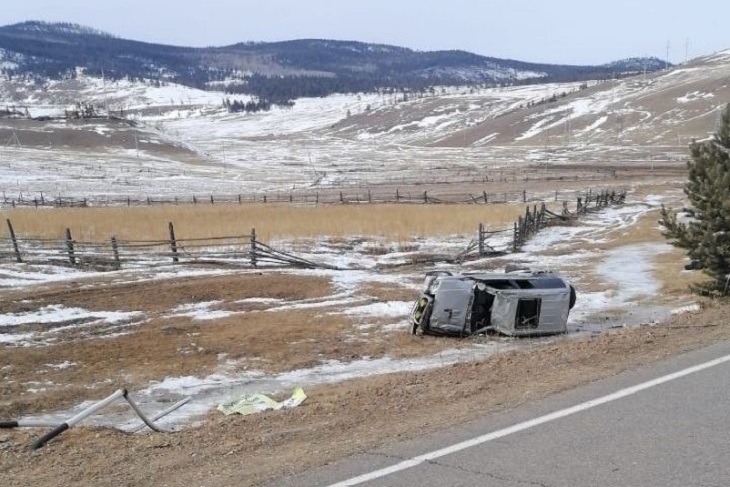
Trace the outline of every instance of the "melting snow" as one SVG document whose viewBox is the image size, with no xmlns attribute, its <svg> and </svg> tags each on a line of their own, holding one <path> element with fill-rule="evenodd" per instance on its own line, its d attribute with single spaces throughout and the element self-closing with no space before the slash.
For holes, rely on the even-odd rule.
<svg viewBox="0 0 730 487">
<path fill-rule="evenodd" d="M 0 327 L 8 327 L 40 323 L 40 324 L 59 323 L 82 320 L 94 320 L 98 323 L 117 323 L 131 320 L 140 316 L 142 312 L 116 312 L 90 311 L 80 308 L 67 308 L 62 305 L 50 305 L 35 311 L 16 314 L 4 314 L 0 315 Z"/>
<path fill-rule="evenodd" d="M 406 317 L 414 304 L 412 302 L 392 301 L 388 302 L 378 302 L 370 304 L 348 308 L 344 313 L 349 315 L 364 316 L 399 317 Z"/>
<path fill-rule="evenodd" d="M 207 320 L 215 320 L 225 318 L 237 313 L 223 310 L 212 310 L 211 308 L 222 303 L 222 301 L 209 301 L 189 304 L 185 304 L 178 306 L 172 310 L 172 313 L 166 316 L 167 318 L 182 317 L 189 317 L 193 319 L 202 321 Z"/>
</svg>

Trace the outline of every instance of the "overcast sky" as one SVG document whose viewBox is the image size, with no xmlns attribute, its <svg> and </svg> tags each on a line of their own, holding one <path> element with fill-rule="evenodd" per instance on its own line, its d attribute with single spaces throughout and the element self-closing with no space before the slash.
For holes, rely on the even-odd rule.
<svg viewBox="0 0 730 487">
<path fill-rule="evenodd" d="M 525 61 L 570 64 L 598 64 L 628 57 L 648 55 L 666 59 L 668 42 L 670 62 L 677 63 L 696 56 L 730 48 L 730 0 L 611 0 L 599 2 L 588 0 L 507 0 L 501 1 L 473 0 L 87 0 L 6 0 L 0 10 L 0 25 L 30 20 L 60 21 L 84 24 L 124 38 L 177 45 L 198 46 L 224 45 L 244 41 L 267 41 L 312 38 L 355 40 L 397 45 L 420 50 L 461 49 L 484 55 Z"/>
</svg>

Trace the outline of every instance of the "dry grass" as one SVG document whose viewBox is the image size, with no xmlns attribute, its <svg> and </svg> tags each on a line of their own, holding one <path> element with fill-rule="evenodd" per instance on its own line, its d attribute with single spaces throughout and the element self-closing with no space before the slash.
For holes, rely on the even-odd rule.
<svg viewBox="0 0 730 487">
<path fill-rule="evenodd" d="M 590 382 L 642 365 L 648 364 L 730 338 L 730 327 L 726 326 L 727 305 L 703 310 L 700 314 L 674 317 L 663 326 L 634 328 L 578 340 L 563 340 L 495 356 L 479 363 L 465 363 L 430 371 L 391 374 L 309 389 L 309 399 L 299 408 L 244 417 L 225 417 L 213 412 L 200 427 L 166 435 L 128 435 L 112 429 L 74 428 L 35 453 L 28 452 L 26 445 L 40 433 L 26 430 L 9 432 L 0 461 L 0 470 L 6 473 L 10 486 L 33 485 L 56 485 L 59 477 L 82 487 L 99 486 L 100 478 L 118 485 L 189 485 L 227 486 L 234 477 L 241 486 L 257 485 L 285 475 L 295 475 L 307 469 L 332 462 L 342 457 L 447 428 Z"/>
<path fill-rule="evenodd" d="M 254 204 L 250 205 L 194 205 L 120 208 L 13 209 L 7 212 L 18 234 L 39 237 L 61 237 L 68 226 L 77 240 L 106 241 L 112 235 L 128 240 L 169 238 L 167 222 L 174 222 L 177 238 L 200 238 L 229 235 L 247 235 L 253 227 L 264 241 L 280 238 L 312 238 L 320 236 L 341 237 L 359 235 L 377 236 L 396 241 L 407 241 L 416 236 L 437 236 L 474 233 L 479 223 L 484 223 L 494 228 L 502 228 L 511 225 L 524 210 L 524 204 L 488 205 L 336 205 L 299 207 L 295 206 Z"/>
<path fill-rule="evenodd" d="M 361 290 L 363 294 L 373 297 L 380 301 L 415 301 L 418 295 L 418 290 L 408 286 L 395 284 L 396 283 L 380 283 L 372 282 L 361 285 Z"/>
<path fill-rule="evenodd" d="M 689 286 L 694 284 L 698 284 L 709 279 L 705 274 L 700 271 L 688 271 L 684 270 L 684 264 L 687 259 L 685 250 L 678 248 L 673 248 L 671 251 L 657 255 L 654 259 L 655 266 L 653 274 L 661 285 L 661 295 L 670 298 L 687 295 Z"/>
<path fill-rule="evenodd" d="M 184 317 L 154 319 L 137 328 L 130 334 L 104 339 L 66 341 L 45 347 L 11 348 L 4 350 L 4 358 L 12 367 L 4 371 L 5 380 L 0 387 L 0 417 L 12 416 L 18 413 L 28 414 L 43 409 L 56 409 L 77 402 L 90 394 L 82 390 L 94 383 L 94 395 L 107 393 L 119 387 L 143 388 L 151 381 L 171 376 L 205 376 L 217 370 L 224 360 L 241 361 L 236 364 L 240 369 L 252 365 L 259 370 L 277 372 L 311 366 L 327 359 L 357 358 L 363 347 L 344 339 L 352 327 L 348 318 L 334 315 L 319 315 L 313 312 L 292 311 L 261 314 L 256 312 L 232 316 L 222 320 L 201 322 Z M 66 369 L 54 370 L 45 364 L 66 361 L 76 364 Z M 31 387 L 39 391 L 28 392 Z"/>
<path fill-rule="evenodd" d="M 687 295 L 690 284 L 695 284 L 707 279 L 702 273 L 696 271 L 688 272 L 684 271 L 684 265 L 686 258 L 686 251 L 674 247 L 669 251 L 656 254 L 652 260 L 654 265 L 652 273 L 659 283 L 661 290 L 661 296 L 671 299 L 683 295 Z M 626 245 L 646 243 L 666 243 L 667 241 L 662 234 L 662 228 L 658 225 L 659 209 L 645 215 L 634 225 L 629 229 L 613 232 L 609 235 L 612 239 L 605 249 Z"/>
<path fill-rule="evenodd" d="M 163 312 L 182 304 L 211 301 L 221 301 L 232 302 L 249 298 L 267 298 L 295 300 L 318 298 L 330 295 L 333 291 L 329 279 L 324 277 L 292 275 L 273 272 L 260 274 L 246 273 L 218 276 L 188 277 L 180 281 L 172 280 L 139 282 L 123 284 L 108 284 L 93 286 L 78 286 L 73 283 L 62 283 L 43 291 L 23 289 L 4 294 L 5 299 L 0 304 L 0 313 L 16 313 L 56 304 L 93 310 L 144 311 L 150 313 Z"/>
<path fill-rule="evenodd" d="M 256 311 L 256 304 L 236 303 L 247 298 L 275 298 L 289 300 L 322 298 L 333 293 L 328 278 L 316 276 L 299 276 L 272 273 L 194 278 L 179 282 L 171 280 L 89 288 L 66 284 L 38 293 L 31 291 L 27 296 L 19 292 L 0 305 L 0 313 L 17 313 L 57 304 L 94 310 L 144 311 L 148 321 L 136 327 L 110 330 L 129 334 L 108 337 L 109 329 L 102 331 L 83 326 L 52 334 L 55 342 L 43 347 L 4 347 L 0 367 L 7 364 L 0 387 L 0 417 L 66 406 L 88 396 L 90 385 L 99 394 L 121 387 L 144 387 L 149 381 L 168 376 L 208 374 L 219 368 L 221 354 L 230 359 L 257 358 L 256 367 L 268 370 L 280 370 L 310 365 L 323 353 L 325 357 L 339 358 L 338 343 L 352 326 L 348 318 L 294 311 L 262 314 Z M 187 317 L 165 317 L 177 305 L 220 300 L 220 308 L 245 312 L 221 320 L 200 322 Z M 65 362 L 77 364 L 72 367 L 56 370 L 45 364 Z M 312 336 L 318 338 L 310 344 L 305 340 Z"/>
<path fill-rule="evenodd" d="M 410 357 L 434 354 L 448 348 L 470 346 L 469 342 L 414 337 L 405 331 L 380 328 L 393 323 L 391 318 L 366 317 L 368 328 L 357 327 L 363 319 L 338 313 L 325 300 L 334 292 L 329 279 L 321 276 L 241 273 L 231 275 L 160 281 L 101 285 L 97 287 L 79 286 L 74 283 L 61 283 L 45 290 L 16 290 L 0 306 L 0 313 L 18 313 L 56 304 L 93 310 L 144 311 L 144 322 L 127 329 L 106 324 L 74 327 L 44 335 L 54 340 L 41 347 L 6 347 L 3 352 L 3 381 L 0 385 L 0 417 L 63 408 L 91 396 L 102 395 L 120 387 L 138 389 L 164 377 L 192 375 L 201 377 L 224 368 L 229 373 L 249 368 L 274 373 L 311 367 L 329 360 L 351 361 L 364 357 Z M 415 290 L 394 284 L 366 283 L 356 294 L 365 298 L 413 300 Z M 185 316 L 170 316 L 178 305 L 200 302 L 215 302 L 212 308 L 236 313 L 223 318 L 201 321 Z M 290 302 L 323 299 L 322 307 L 310 309 L 286 309 L 266 311 L 266 305 L 246 298 L 275 298 Z M 49 331 L 41 325 L 23 325 L 15 328 L 16 332 Z M 73 362 L 70 368 L 56 369 L 46 364 Z"/>
</svg>

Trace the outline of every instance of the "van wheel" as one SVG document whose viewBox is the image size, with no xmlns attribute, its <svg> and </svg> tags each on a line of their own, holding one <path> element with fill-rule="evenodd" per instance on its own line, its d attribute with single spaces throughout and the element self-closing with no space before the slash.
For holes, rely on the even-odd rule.
<svg viewBox="0 0 730 487">
<path fill-rule="evenodd" d="M 577 297 L 575 288 L 571 285 L 570 286 L 569 309 L 570 311 L 573 308 L 576 302 Z"/>
</svg>

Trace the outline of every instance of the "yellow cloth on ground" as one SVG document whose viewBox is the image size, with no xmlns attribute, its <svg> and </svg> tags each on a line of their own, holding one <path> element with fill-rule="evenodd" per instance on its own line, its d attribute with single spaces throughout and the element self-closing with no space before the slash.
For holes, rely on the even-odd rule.
<svg viewBox="0 0 730 487">
<path fill-rule="evenodd" d="M 235 414 L 248 415 L 267 410 L 278 410 L 284 408 L 292 408 L 301 404 L 307 397 L 301 387 L 296 387 L 290 398 L 282 402 L 278 402 L 263 394 L 244 395 L 221 404 L 216 409 L 222 412 L 226 415 Z"/>
</svg>

